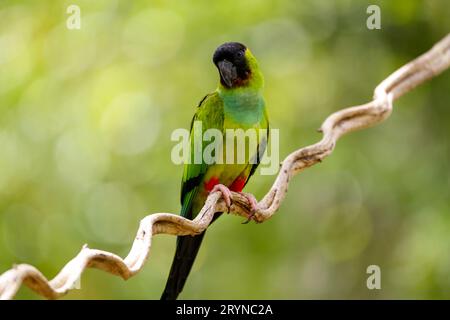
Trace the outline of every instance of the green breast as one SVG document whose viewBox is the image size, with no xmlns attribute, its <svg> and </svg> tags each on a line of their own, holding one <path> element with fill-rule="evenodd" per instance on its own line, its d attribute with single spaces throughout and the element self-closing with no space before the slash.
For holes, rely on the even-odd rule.
<svg viewBox="0 0 450 320">
<path fill-rule="evenodd" d="M 223 100 L 224 106 L 224 112 L 225 118 L 230 122 L 234 122 L 241 125 L 238 127 L 252 127 L 263 119 L 265 103 L 260 91 L 256 90 L 242 89 L 236 89 L 229 92 L 221 92 L 220 94 Z"/>
</svg>

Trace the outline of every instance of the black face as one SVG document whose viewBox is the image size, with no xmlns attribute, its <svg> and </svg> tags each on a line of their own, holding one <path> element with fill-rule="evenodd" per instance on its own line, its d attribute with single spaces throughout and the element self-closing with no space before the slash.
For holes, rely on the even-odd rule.
<svg viewBox="0 0 450 320">
<path fill-rule="evenodd" d="M 240 86 L 250 77 L 251 72 L 248 66 L 245 55 L 246 48 L 243 44 L 235 42 L 228 42 L 218 47 L 215 52 L 213 57 L 213 61 L 219 71 L 222 85 L 229 88 Z"/>
</svg>

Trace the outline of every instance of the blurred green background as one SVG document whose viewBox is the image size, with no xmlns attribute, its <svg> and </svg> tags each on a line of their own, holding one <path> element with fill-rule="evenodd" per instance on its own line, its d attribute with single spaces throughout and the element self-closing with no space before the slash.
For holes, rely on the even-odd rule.
<svg viewBox="0 0 450 320">
<path fill-rule="evenodd" d="M 27 1 L 0 1 L 0 273 L 17 263 L 32 263 L 50 278 L 87 243 L 90 247 L 103 249 L 126 256 L 141 218 L 153 212 L 178 212 L 182 167 L 172 164 L 170 135 L 175 128 L 188 127 L 198 101 L 215 88 L 219 78 L 210 58 L 215 48 L 225 41 L 240 41 L 248 45 L 258 59 L 266 78 L 266 98 L 273 128 L 280 128 L 280 153 L 282 158 L 295 149 L 316 142 L 321 136 L 315 131 L 330 112 L 370 100 L 374 87 L 394 70 L 425 51 L 450 31 L 450 1 L 183 1 Z M 211 227 L 181 298 L 255 298 L 259 299 L 366 298 L 450 298 L 450 71 L 418 88 L 395 103 L 393 115 L 382 125 L 343 137 L 331 157 L 292 179 L 288 195 L 276 216 L 263 224 L 241 225 L 242 218 L 226 216 Z M 87 270 L 81 280 L 81 290 L 73 290 L 65 299 L 155 299 L 160 297 L 174 252 L 175 236 L 159 235 L 154 240 L 151 256 L 142 272 L 127 282 L 97 270 Z M 275 177 L 255 175 L 247 189 L 260 198 L 269 188 Z M 367 6 L 377 3 L 381 9 L 382 30 L 366 29 Z M 81 30 L 66 29 L 66 8 L 72 3 L 81 7 Z M 373 263 L 381 267 L 382 290 L 368 290 L 366 268 Z M 17 298 L 40 298 L 27 288 L 21 288 Z"/>
</svg>

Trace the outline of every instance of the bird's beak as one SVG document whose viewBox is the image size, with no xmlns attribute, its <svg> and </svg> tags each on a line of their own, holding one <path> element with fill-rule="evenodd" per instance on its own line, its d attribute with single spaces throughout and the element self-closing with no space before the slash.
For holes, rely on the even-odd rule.
<svg viewBox="0 0 450 320">
<path fill-rule="evenodd" d="M 232 87 L 232 86 L 234 82 L 237 78 L 238 77 L 236 67 L 230 62 L 226 60 L 221 60 L 223 61 L 218 62 L 218 67 L 221 77 L 223 81 L 227 86 L 228 87 Z"/>
</svg>

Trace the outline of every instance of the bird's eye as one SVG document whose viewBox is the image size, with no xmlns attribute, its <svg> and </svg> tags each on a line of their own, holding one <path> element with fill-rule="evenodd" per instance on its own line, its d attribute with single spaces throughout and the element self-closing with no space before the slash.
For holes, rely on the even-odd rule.
<svg viewBox="0 0 450 320">
<path fill-rule="evenodd" d="M 244 53 L 243 51 L 238 51 L 237 56 L 239 57 L 243 57 Z"/>
</svg>

